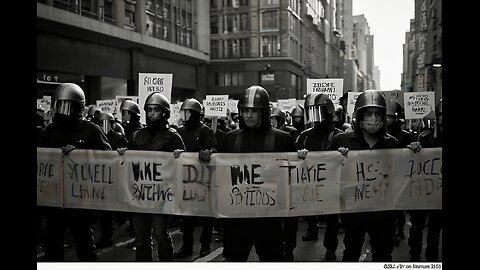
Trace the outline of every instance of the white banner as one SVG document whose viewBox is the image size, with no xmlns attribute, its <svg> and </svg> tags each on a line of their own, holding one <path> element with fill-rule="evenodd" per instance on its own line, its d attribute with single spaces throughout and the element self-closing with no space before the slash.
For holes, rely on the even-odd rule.
<svg viewBox="0 0 480 270">
<path fill-rule="evenodd" d="M 36 168 L 37 176 L 37 205 L 61 207 L 63 206 L 63 165 L 61 149 L 47 148 L 38 148 L 37 153 L 37 164 Z"/>
<path fill-rule="evenodd" d="M 64 157 L 59 149 L 37 148 L 37 205 L 76 208 L 105 209 L 109 210 L 201 216 L 234 217 L 298 216 L 385 210 L 442 209 L 442 148 L 423 148 L 419 154 L 407 149 L 393 149 L 350 151 L 345 158 L 337 151 L 310 151 L 305 160 L 298 160 L 297 153 L 214 153 L 210 162 L 199 162 L 197 153 L 183 153 L 176 160 L 170 152 L 128 150 L 122 157 L 115 151 L 84 150 L 76 149 Z"/>
</svg>

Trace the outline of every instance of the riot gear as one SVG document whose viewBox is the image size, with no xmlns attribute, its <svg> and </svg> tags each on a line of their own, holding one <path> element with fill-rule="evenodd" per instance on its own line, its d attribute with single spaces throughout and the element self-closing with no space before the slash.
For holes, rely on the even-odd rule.
<svg viewBox="0 0 480 270">
<path fill-rule="evenodd" d="M 366 90 L 359 95 L 356 100 L 354 108 L 355 124 L 355 130 L 359 130 L 360 127 L 371 134 L 378 132 L 383 126 L 383 131 L 386 132 L 387 125 L 386 109 L 386 101 L 383 95 L 379 91 L 375 90 Z M 364 109 L 369 107 L 373 107 L 380 108 L 382 112 L 382 120 L 380 121 L 375 120 L 367 121 L 363 121 L 363 115 Z"/>
<path fill-rule="evenodd" d="M 65 115 L 72 116 L 81 116 L 83 109 L 85 105 L 85 96 L 83 90 L 77 85 L 73 83 L 61 83 L 55 90 L 53 97 L 55 114 Z"/>
<path fill-rule="evenodd" d="M 272 125 L 276 128 L 280 128 L 285 122 L 286 117 L 284 112 L 278 107 L 274 107 L 272 110 L 271 115 L 272 120 L 276 120 L 275 125 L 272 121 Z"/>
<path fill-rule="evenodd" d="M 180 116 L 182 120 L 186 123 L 190 121 L 190 118 L 194 121 L 191 122 L 197 122 L 195 121 L 200 120 L 200 115 L 202 112 L 202 106 L 199 101 L 193 98 L 189 98 L 183 102 L 180 108 Z M 192 118 L 192 114 L 193 115 L 193 119 Z"/>
<path fill-rule="evenodd" d="M 120 108 L 121 113 L 122 111 L 122 117 L 123 115 L 123 111 L 127 111 L 132 113 L 140 117 L 140 112 L 139 105 L 135 102 L 131 100 L 124 100 L 121 105 Z"/>
<path fill-rule="evenodd" d="M 110 113 L 100 113 L 98 116 L 98 120 L 100 128 L 101 127 L 105 134 L 108 134 L 109 132 L 113 127 L 115 120 L 114 121 L 114 116 Z"/>
<path fill-rule="evenodd" d="M 199 101 L 193 98 L 189 98 L 183 102 L 180 108 L 180 110 L 192 110 L 197 112 L 200 114 L 202 111 L 202 106 Z"/>
<path fill-rule="evenodd" d="M 307 95 L 305 101 L 305 123 L 310 124 L 316 122 L 322 122 L 328 119 L 327 115 L 331 115 L 334 111 L 334 107 L 333 103 L 330 98 L 326 95 L 322 93 L 318 92 L 312 92 Z"/>
<path fill-rule="evenodd" d="M 252 86 L 248 88 L 247 88 L 245 92 L 240 98 L 237 106 L 239 109 L 242 108 L 251 108 L 266 109 L 270 108 L 269 94 L 268 93 L 263 87 L 259 86 Z"/>
<path fill-rule="evenodd" d="M 158 105 L 163 109 L 163 113 L 162 117 L 164 120 L 168 120 L 170 116 L 170 103 L 166 97 L 162 94 L 157 92 L 153 92 L 155 93 L 152 93 L 146 98 L 144 106 L 144 109 L 147 113 L 147 106 L 150 105 Z"/>
</svg>

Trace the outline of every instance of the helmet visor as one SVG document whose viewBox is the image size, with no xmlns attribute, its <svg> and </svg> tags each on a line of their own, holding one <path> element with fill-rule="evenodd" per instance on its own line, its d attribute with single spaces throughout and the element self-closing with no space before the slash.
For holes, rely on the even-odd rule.
<svg viewBox="0 0 480 270">
<path fill-rule="evenodd" d="M 110 122 L 110 120 L 106 119 L 104 119 L 100 121 L 100 126 L 104 133 L 107 134 L 111 130 L 112 126 Z"/>
<path fill-rule="evenodd" d="M 123 123 L 127 123 L 131 120 L 131 116 L 128 110 L 122 110 L 122 121 Z"/>
<path fill-rule="evenodd" d="M 55 109 L 55 113 L 61 114 L 64 115 L 70 115 L 74 112 L 73 111 L 72 101 L 68 100 L 56 100 L 55 103 L 54 107 Z"/>
<path fill-rule="evenodd" d="M 326 118 L 325 112 L 322 109 L 321 111 L 321 106 L 308 106 L 310 107 L 306 107 L 306 112 L 305 110 L 306 116 L 306 124 L 308 124 L 316 122 L 323 122 Z"/>
<path fill-rule="evenodd" d="M 181 111 L 180 109 L 180 116 L 181 120 L 185 122 L 189 120 L 191 115 L 191 112 L 190 111 L 186 109 L 182 109 Z"/>
</svg>

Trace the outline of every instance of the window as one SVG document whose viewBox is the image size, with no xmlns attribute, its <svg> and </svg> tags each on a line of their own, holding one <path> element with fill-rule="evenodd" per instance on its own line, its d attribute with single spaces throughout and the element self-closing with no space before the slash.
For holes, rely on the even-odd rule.
<svg viewBox="0 0 480 270">
<path fill-rule="evenodd" d="M 219 57 L 218 45 L 218 41 L 216 40 L 212 40 L 211 43 L 211 58 L 214 59 L 218 59 Z"/>
<path fill-rule="evenodd" d="M 250 41 L 246 38 L 244 39 L 229 39 L 224 41 L 223 49 L 224 55 L 223 59 L 224 58 L 233 58 L 244 57 L 248 57 L 249 51 L 248 41 Z"/>
<path fill-rule="evenodd" d="M 248 13 L 242 13 L 240 14 L 239 15 L 240 19 L 239 24 L 239 31 L 248 31 Z"/>
<path fill-rule="evenodd" d="M 277 56 L 281 53 L 279 53 L 280 49 L 280 44 L 278 43 L 278 39 L 276 35 L 272 35 L 274 36 L 263 36 L 262 39 L 262 48 L 261 57 L 266 57 Z"/>
<path fill-rule="evenodd" d="M 104 18 L 105 20 L 110 22 L 114 22 L 113 13 L 113 6 L 114 8 L 113 0 L 104 0 Z"/>
<path fill-rule="evenodd" d="M 224 17 L 224 33 L 232 33 L 234 28 L 234 20 L 235 14 L 229 14 L 225 16 Z"/>
<path fill-rule="evenodd" d="M 279 2 L 279 0 L 261 0 L 261 5 L 277 5 Z"/>
<path fill-rule="evenodd" d="M 266 11 L 261 13 L 262 17 L 261 22 L 261 30 L 264 31 L 274 31 L 279 29 L 278 24 L 278 10 L 274 10 L 272 11 Z"/>
<path fill-rule="evenodd" d="M 218 0 L 210 0 L 210 7 L 211 9 L 215 9 L 218 8 L 217 1 Z"/>
<path fill-rule="evenodd" d="M 210 19 L 210 30 L 211 34 L 218 34 L 218 16 L 211 16 Z"/>
<path fill-rule="evenodd" d="M 240 57 L 249 57 L 249 43 L 248 45 L 249 40 L 246 38 L 244 39 L 239 39 L 239 49 Z"/>
<path fill-rule="evenodd" d="M 214 74 L 214 85 L 223 87 L 226 86 L 243 86 L 244 84 L 244 73 L 242 72 L 218 72 Z"/>
<path fill-rule="evenodd" d="M 128 29 L 135 30 L 135 6 L 136 2 L 134 1 L 125 0 L 125 25 L 127 28 Z"/>
</svg>

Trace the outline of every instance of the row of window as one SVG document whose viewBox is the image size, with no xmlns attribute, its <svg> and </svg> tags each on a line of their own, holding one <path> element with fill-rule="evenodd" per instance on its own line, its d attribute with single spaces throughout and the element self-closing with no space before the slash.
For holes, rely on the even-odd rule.
<svg viewBox="0 0 480 270">
<path fill-rule="evenodd" d="M 235 33 L 245 31 L 249 31 L 249 21 L 250 21 L 248 13 L 236 13 L 223 15 L 218 16 L 214 15 L 210 17 L 210 34 L 217 34 L 221 32 L 225 34 L 230 33 Z M 260 13 L 261 18 L 260 25 L 260 29 L 263 31 L 279 31 L 279 10 L 270 10 L 268 11 L 264 11 Z M 220 29 L 219 20 L 222 20 L 223 29 Z"/>
<path fill-rule="evenodd" d="M 233 39 L 217 40 L 212 40 L 210 45 L 211 49 L 211 59 L 237 58 L 242 57 L 250 57 L 250 38 L 231 38 Z M 265 57 L 280 56 L 280 43 L 278 35 L 264 35 L 261 39 L 261 46 L 260 57 Z"/>
<path fill-rule="evenodd" d="M 219 8 L 221 3 L 221 7 L 231 7 L 235 8 L 240 7 L 244 7 L 249 6 L 249 0 L 210 0 L 210 8 L 215 9 Z M 279 0 L 260 0 L 261 7 L 262 6 L 275 5 L 279 5 Z M 300 0 L 298 0 L 290 0 L 290 2 L 296 2 Z"/>
<path fill-rule="evenodd" d="M 239 86 L 245 86 L 245 82 L 244 80 L 245 76 L 245 72 L 232 72 L 214 72 L 214 86 L 220 87 Z M 302 77 L 294 73 L 290 73 L 290 86 L 296 90 L 300 95 L 302 88 Z M 264 74 L 270 74 L 274 79 L 275 77 L 274 73 L 261 73 Z"/>
<path fill-rule="evenodd" d="M 146 24 L 146 31 L 148 35 L 156 38 L 163 39 L 187 47 L 193 47 L 193 28 L 194 4 L 192 0 L 148 0 L 145 2 Z M 105 0 L 101 1 L 95 0 L 53 0 L 53 7 L 59 8 L 80 14 L 81 15 L 95 19 L 99 19 L 108 23 L 115 24 L 116 20 L 114 13 L 116 1 L 112 0 Z M 131 0 L 124 0 L 125 7 L 124 14 L 125 23 L 124 27 L 129 30 L 136 31 L 135 18 L 137 5 L 137 1 Z M 37 2 L 47 4 L 47 0 L 37 0 Z"/>
</svg>

